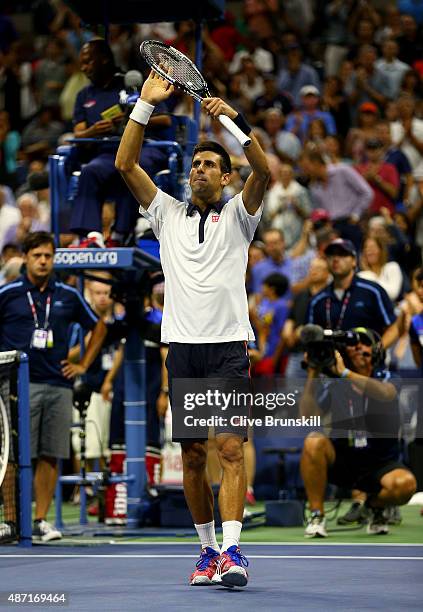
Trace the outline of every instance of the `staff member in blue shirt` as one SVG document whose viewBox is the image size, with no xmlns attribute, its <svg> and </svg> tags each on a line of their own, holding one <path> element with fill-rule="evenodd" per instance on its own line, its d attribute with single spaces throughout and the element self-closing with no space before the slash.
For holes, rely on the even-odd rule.
<svg viewBox="0 0 423 612">
<path fill-rule="evenodd" d="M 354 245 L 351 241 L 342 239 L 335 239 L 325 249 L 329 270 L 333 277 L 333 282 L 325 289 L 317 294 L 309 303 L 307 318 L 307 322 L 317 324 L 326 329 L 339 330 L 347 330 L 358 326 L 371 328 L 381 335 L 384 348 L 388 348 L 398 337 L 398 330 L 392 304 L 385 290 L 378 284 L 356 276 L 357 256 Z"/>
<path fill-rule="evenodd" d="M 23 245 L 26 271 L 22 276 L 0 289 L 0 350 L 18 349 L 29 354 L 30 382 L 31 449 L 32 458 L 37 460 L 34 479 L 35 499 L 35 518 L 33 535 L 42 541 L 61 539 L 61 533 L 45 521 L 53 495 L 57 478 L 57 458 L 69 458 L 69 433 L 72 417 L 72 378 L 78 374 L 83 374 L 98 352 L 107 332 L 106 324 L 95 315 L 77 290 L 56 280 L 53 276 L 54 244 L 53 238 L 46 232 L 35 232 L 28 235 Z M 93 329 L 92 336 L 86 352 L 79 365 L 69 364 L 66 360 L 68 349 L 68 329 L 71 322 L 78 322 L 84 329 Z"/>
</svg>

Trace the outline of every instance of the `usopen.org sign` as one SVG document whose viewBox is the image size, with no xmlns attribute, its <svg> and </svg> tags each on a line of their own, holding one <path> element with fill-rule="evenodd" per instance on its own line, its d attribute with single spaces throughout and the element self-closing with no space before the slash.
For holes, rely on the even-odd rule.
<svg viewBox="0 0 423 612">
<path fill-rule="evenodd" d="M 101 268 L 123 268 L 131 266 L 133 262 L 133 249 L 129 248 L 102 249 L 98 248 L 80 248 L 66 248 L 64 249 L 57 249 L 55 254 L 54 265 L 55 269 L 67 269 L 71 268 L 75 269 L 82 268 L 90 269 Z"/>
</svg>

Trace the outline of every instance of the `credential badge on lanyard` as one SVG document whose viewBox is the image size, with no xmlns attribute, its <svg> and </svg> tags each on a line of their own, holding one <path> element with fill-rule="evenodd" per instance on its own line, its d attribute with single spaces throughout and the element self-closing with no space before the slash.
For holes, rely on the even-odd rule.
<svg viewBox="0 0 423 612">
<path fill-rule="evenodd" d="M 53 333 L 51 329 L 49 329 L 49 320 L 51 305 L 51 295 L 47 297 L 44 326 L 40 327 L 37 313 L 31 292 L 27 291 L 27 296 L 34 322 L 35 328 L 31 338 L 30 347 L 39 350 L 43 350 L 53 347 Z"/>
</svg>

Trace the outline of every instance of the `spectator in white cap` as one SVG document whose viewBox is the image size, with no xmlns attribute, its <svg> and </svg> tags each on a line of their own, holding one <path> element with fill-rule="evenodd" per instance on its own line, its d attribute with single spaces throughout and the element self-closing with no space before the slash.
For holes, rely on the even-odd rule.
<svg viewBox="0 0 423 612">
<path fill-rule="evenodd" d="M 328 135 L 335 135 L 337 131 L 335 121 L 330 112 L 320 110 L 320 93 L 317 87 L 313 85 L 305 85 L 300 89 L 301 107 L 298 111 L 295 111 L 288 116 L 286 124 L 286 130 L 293 133 L 303 142 L 304 142 L 308 133 L 310 124 L 314 120 L 319 119 L 323 121 Z"/>
</svg>

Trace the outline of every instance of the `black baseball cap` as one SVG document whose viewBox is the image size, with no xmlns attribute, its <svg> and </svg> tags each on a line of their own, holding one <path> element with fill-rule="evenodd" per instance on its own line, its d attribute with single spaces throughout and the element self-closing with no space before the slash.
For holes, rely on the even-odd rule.
<svg viewBox="0 0 423 612">
<path fill-rule="evenodd" d="M 347 255 L 350 255 L 354 257 L 358 257 L 357 256 L 356 250 L 353 243 L 349 240 L 339 238 L 334 240 L 326 247 L 324 251 L 325 255 L 331 255 L 337 252 L 343 252 Z"/>
</svg>

